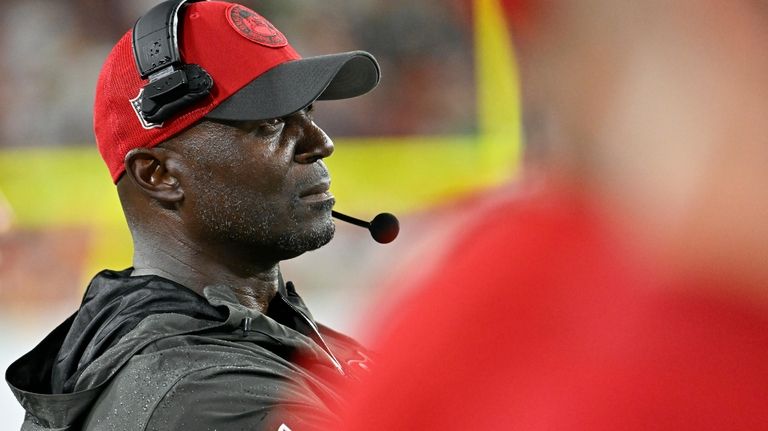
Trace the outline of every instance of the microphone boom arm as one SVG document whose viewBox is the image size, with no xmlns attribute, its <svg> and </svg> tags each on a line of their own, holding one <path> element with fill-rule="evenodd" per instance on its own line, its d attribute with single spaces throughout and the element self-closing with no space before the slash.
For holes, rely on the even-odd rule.
<svg viewBox="0 0 768 431">
<path fill-rule="evenodd" d="M 389 213 L 382 213 L 377 215 L 371 222 L 367 222 L 332 210 L 332 216 L 340 220 L 368 229 L 374 240 L 380 243 L 385 244 L 393 241 L 399 235 L 399 221 L 395 216 Z"/>
</svg>

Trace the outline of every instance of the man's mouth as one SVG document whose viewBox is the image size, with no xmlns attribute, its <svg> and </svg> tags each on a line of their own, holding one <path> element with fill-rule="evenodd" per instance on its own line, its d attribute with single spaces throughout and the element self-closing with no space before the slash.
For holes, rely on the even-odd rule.
<svg viewBox="0 0 768 431">
<path fill-rule="evenodd" d="M 329 190 L 330 188 L 330 180 L 324 180 L 304 190 L 299 194 L 299 198 L 303 201 L 310 202 L 319 202 L 335 198 Z"/>
</svg>

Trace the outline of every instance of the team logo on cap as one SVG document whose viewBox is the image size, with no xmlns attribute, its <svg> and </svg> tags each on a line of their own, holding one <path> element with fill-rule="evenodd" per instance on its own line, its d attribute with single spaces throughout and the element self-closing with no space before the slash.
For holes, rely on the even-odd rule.
<svg viewBox="0 0 768 431">
<path fill-rule="evenodd" d="M 134 99 L 130 99 L 129 101 L 141 124 L 144 129 L 149 130 L 155 128 L 159 128 L 163 127 L 164 123 L 152 123 L 145 119 L 142 113 L 141 106 L 141 102 L 144 90 L 143 87 L 139 93 Z"/>
<path fill-rule="evenodd" d="M 228 22 L 239 34 L 252 41 L 265 46 L 276 48 L 285 46 L 288 42 L 284 35 L 266 19 L 252 10 L 240 5 L 234 4 L 226 10 Z"/>
</svg>

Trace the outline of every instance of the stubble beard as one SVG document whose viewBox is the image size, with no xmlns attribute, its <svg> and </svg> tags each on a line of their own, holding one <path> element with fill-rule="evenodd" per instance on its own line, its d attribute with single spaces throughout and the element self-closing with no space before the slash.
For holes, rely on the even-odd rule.
<svg viewBox="0 0 768 431">
<path fill-rule="evenodd" d="M 271 250 L 278 260 L 288 259 L 319 248 L 331 241 L 335 232 L 335 225 L 329 216 L 334 202 L 320 202 L 310 206 L 311 211 L 329 215 L 310 223 L 298 221 L 298 198 L 289 204 L 288 216 L 282 215 L 262 197 L 244 193 L 234 193 L 230 190 L 211 191 L 217 193 L 219 198 L 216 203 L 208 202 L 198 204 L 198 214 L 205 230 L 204 235 L 217 242 L 239 246 L 246 250 Z"/>
</svg>

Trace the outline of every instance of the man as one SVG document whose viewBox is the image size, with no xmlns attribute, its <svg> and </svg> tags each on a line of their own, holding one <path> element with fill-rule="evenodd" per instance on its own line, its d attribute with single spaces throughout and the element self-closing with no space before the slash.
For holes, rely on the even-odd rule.
<svg viewBox="0 0 768 431">
<path fill-rule="evenodd" d="M 342 430 L 432 429 L 437 430 L 768 430 L 768 192 L 768 130 L 764 119 L 768 110 L 768 16 L 763 2 L 739 1 L 726 2 L 601 0 L 557 2 L 507 1 L 518 8 L 512 13 L 522 75 L 530 161 L 524 182 L 474 201 L 442 263 L 417 282 L 417 292 L 392 309 L 399 310 L 379 332 L 376 373 L 359 388 Z"/>
<path fill-rule="evenodd" d="M 252 10 L 231 3 L 169 1 L 148 12 L 114 47 L 100 73 L 93 117 L 97 144 L 115 183 L 134 242 L 133 267 L 123 271 L 103 271 L 92 280 L 79 311 L 50 334 L 41 344 L 10 367 L 5 377 L 27 413 L 23 429 L 191 429 L 295 430 L 322 427 L 334 418 L 341 402 L 335 390 L 366 369 L 367 354 L 356 342 L 315 322 L 290 282 L 283 283 L 278 263 L 325 245 L 334 235 L 329 174 L 322 160 L 335 150 L 330 139 L 312 120 L 314 100 L 355 97 L 373 89 L 379 81 L 379 66 L 369 53 L 355 52 L 301 59 L 272 24 Z"/>
</svg>

